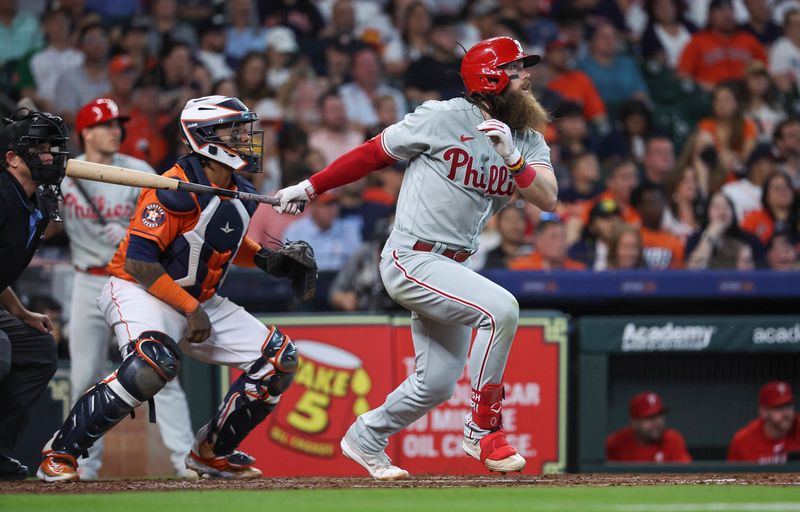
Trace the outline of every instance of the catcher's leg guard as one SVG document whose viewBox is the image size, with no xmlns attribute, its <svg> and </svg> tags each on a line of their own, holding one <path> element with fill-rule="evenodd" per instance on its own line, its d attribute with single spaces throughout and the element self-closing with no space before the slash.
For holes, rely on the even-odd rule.
<svg viewBox="0 0 800 512">
<path fill-rule="evenodd" d="M 472 421 L 481 429 L 491 431 L 479 439 L 465 437 L 462 445 L 466 453 L 474 458 L 482 461 L 489 470 L 503 472 L 520 471 L 525 468 L 526 462 L 507 441 L 505 433 L 502 429 L 502 401 L 504 397 L 504 388 L 502 384 L 485 385 L 480 391 L 473 389 L 471 394 L 472 410 Z"/>
<path fill-rule="evenodd" d="M 262 356 L 252 364 L 248 371 L 240 376 L 231 386 L 222 403 L 209 423 L 202 428 L 192 450 L 187 458 L 187 466 L 204 476 L 210 476 L 232 478 L 247 478 L 260 475 L 260 471 L 251 468 L 255 461 L 253 457 L 236 450 L 245 437 L 274 409 L 282 394 L 292 382 L 298 365 L 297 351 L 292 341 L 275 327 L 271 327 L 269 334 L 262 348 Z M 203 441 L 211 443 L 215 458 L 201 458 L 199 446 Z M 256 475 L 251 472 L 241 473 L 248 468 L 259 472 Z"/>
<path fill-rule="evenodd" d="M 127 354 L 119 369 L 88 390 L 74 405 L 62 427 L 47 444 L 43 451 L 44 460 L 37 474 L 44 481 L 65 481 L 64 474 L 69 468 L 58 468 L 54 461 L 71 462 L 73 473 L 77 465 L 74 460 L 83 454 L 102 436 L 144 401 L 149 400 L 169 381 L 175 377 L 178 371 L 179 351 L 174 341 L 162 333 L 154 331 L 145 331 L 128 346 Z"/>
</svg>

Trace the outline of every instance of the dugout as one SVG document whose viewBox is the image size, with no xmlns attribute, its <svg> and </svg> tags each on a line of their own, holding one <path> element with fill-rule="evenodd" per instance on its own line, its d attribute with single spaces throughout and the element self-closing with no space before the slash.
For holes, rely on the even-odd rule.
<svg viewBox="0 0 800 512">
<path fill-rule="evenodd" d="M 580 420 L 576 423 L 572 447 L 573 469 L 582 472 L 634 470 L 627 464 L 605 464 L 605 436 L 628 423 L 628 402 L 633 395 L 644 390 L 651 390 L 661 395 L 668 410 L 667 426 L 678 429 L 685 437 L 689 450 L 696 462 L 690 466 L 672 465 L 669 470 L 694 471 L 753 470 L 758 468 L 732 465 L 725 462 L 729 442 L 736 431 L 757 416 L 757 397 L 760 386 L 771 379 L 788 380 L 797 390 L 800 365 L 800 319 L 795 316 L 603 316 L 578 319 L 574 346 L 577 351 L 572 409 Z M 759 469 L 774 471 L 798 471 L 800 462 L 792 461 L 785 466 L 763 466 Z M 663 471 L 669 467 L 653 465 L 650 470 Z M 636 472 L 649 469 L 637 465 Z"/>
</svg>

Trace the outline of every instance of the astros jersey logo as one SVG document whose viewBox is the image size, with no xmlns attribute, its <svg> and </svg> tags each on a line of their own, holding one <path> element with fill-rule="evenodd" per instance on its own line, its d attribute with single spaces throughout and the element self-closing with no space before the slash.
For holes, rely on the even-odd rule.
<svg viewBox="0 0 800 512">
<path fill-rule="evenodd" d="M 149 228 L 155 228 L 160 226 L 164 223 L 166 215 L 162 206 L 156 203 L 151 203 L 147 205 L 142 213 L 142 223 Z"/>
</svg>

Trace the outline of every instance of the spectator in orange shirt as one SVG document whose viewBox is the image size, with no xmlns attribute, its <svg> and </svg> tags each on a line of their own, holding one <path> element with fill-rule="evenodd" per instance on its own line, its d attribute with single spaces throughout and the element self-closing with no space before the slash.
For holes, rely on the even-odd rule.
<svg viewBox="0 0 800 512">
<path fill-rule="evenodd" d="M 681 55 L 678 64 L 678 72 L 683 78 L 692 79 L 708 90 L 721 82 L 744 78 L 746 64 L 755 59 L 767 63 L 767 55 L 765 49 L 754 36 L 742 30 L 737 29 L 730 0 L 712 0 L 709 6 L 709 21 L 707 29 L 694 34 Z"/>
<path fill-rule="evenodd" d="M 605 104 L 591 79 L 584 72 L 571 67 L 571 61 L 574 57 L 574 44 L 564 36 L 560 36 L 552 41 L 546 46 L 545 59 L 550 76 L 547 88 L 557 93 L 566 100 L 573 101 L 583 106 L 583 115 L 586 120 L 599 125 L 607 125 L 608 121 Z"/>
<path fill-rule="evenodd" d="M 613 200 L 621 210 L 623 221 L 628 224 L 638 226 L 641 220 L 637 211 L 631 204 L 631 196 L 633 191 L 638 185 L 638 170 L 635 164 L 629 160 L 624 160 L 616 163 L 609 169 L 605 180 L 606 190 L 585 204 L 582 219 L 584 225 L 588 223 L 591 210 L 598 202 L 608 199 Z"/>
<path fill-rule="evenodd" d="M 154 168 L 162 171 L 169 167 L 171 163 L 161 164 L 169 152 L 165 131 L 172 122 L 172 118 L 159 108 L 159 96 L 158 77 L 151 72 L 142 76 L 134 90 L 134 106 L 130 115 L 130 119 L 126 125 L 126 136 L 121 145 L 120 152 L 144 160 Z"/>
<path fill-rule="evenodd" d="M 792 235 L 796 235 L 798 211 L 798 202 L 797 195 L 791 185 L 791 181 L 787 175 L 779 170 L 767 177 L 763 186 L 761 203 L 763 207 L 749 212 L 742 221 L 742 228 L 758 237 L 765 246 L 775 233 L 788 233 Z"/>
<path fill-rule="evenodd" d="M 745 164 L 757 143 L 758 130 L 754 121 L 745 117 L 743 107 L 737 98 L 734 88 L 729 85 L 719 85 L 714 88 L 712 95 L 712 116 L 702 119 L 698 125 L 698 130 L 708 132 L 712 137 L 722 166 L 728 179 L 743 174 Z"/>
<path fill-rule="evenodd" d="M 748 462 L 760 464 L 786 464 L 789 453 L 800 451 L 800 417 L 796 414 L 793 402 L 794 398 L 790 384 L 783 381 L 771 381 L 762 386 L 759 393 L 759 416 L 735 433 L 728 450 L 728 462 Z"/>
<path fill-rule="evenodd" d="M 567 257 L 567 248 L 566 230 L 562 222 L 551 214 L 543 214 L 544 220 L 540 221 L 535 230 L 535 251 L 529 255 L 517 257 L 509 262 L 508 268 L 512 270 L 541 270 L 545 271 L 562 270 L 586 270 L 586 265 Z"/>
<path fill-rule="evenodd" d="M 632 193 L 632 204 L 641 216 L 642 224 L 640 231 L 642 237 L 644 258 L 646 267 L 652 270 L 678 269 L 683 268 L 684 248 L 680 240 L 675 236 L 661 228 L 662 221 L 667 204 L 664 189 L 652 184 L 642 184 Z"/>
<path fill-rule="evenodd" d="M 631 400 L 629 406 L 630 422 L 628 426 L 611 434 L 606 440 L 606 457 L 609 462 L 651 462 L 656 463 L 675 462 L 688 463 L 693 461 L 687 450 L 683 436 L 676 430 L 667 428 L 665 419 L 667 410 L 663 405 L 661 397 L 655 393 L 647 391 L 635 395 Z"/>
</svg>

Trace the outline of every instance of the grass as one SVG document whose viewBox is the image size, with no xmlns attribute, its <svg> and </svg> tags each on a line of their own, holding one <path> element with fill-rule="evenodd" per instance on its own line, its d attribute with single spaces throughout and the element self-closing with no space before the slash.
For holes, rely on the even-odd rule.
<svg viewBox="0 0 800 512">
<path fill-rule="evenodd" d="M 98 494 L 28 494 L 0 495 L 0 512 L 29 512 L 54 511 L 62 512 L 119 511 L 178 512 L 268 511 L 275 512 L 335 511 L 358 512 L 424 511 L 447 512 L 527 511 L 630 512 L 732 512 L 737 511 L 800 512 L 800 488 L 755 486 L 688 485 L 684 486 L 623 487 L 551 487 L 432 489 L 364 489 L 253 491 L 189 491 Z"/>
</svg>

